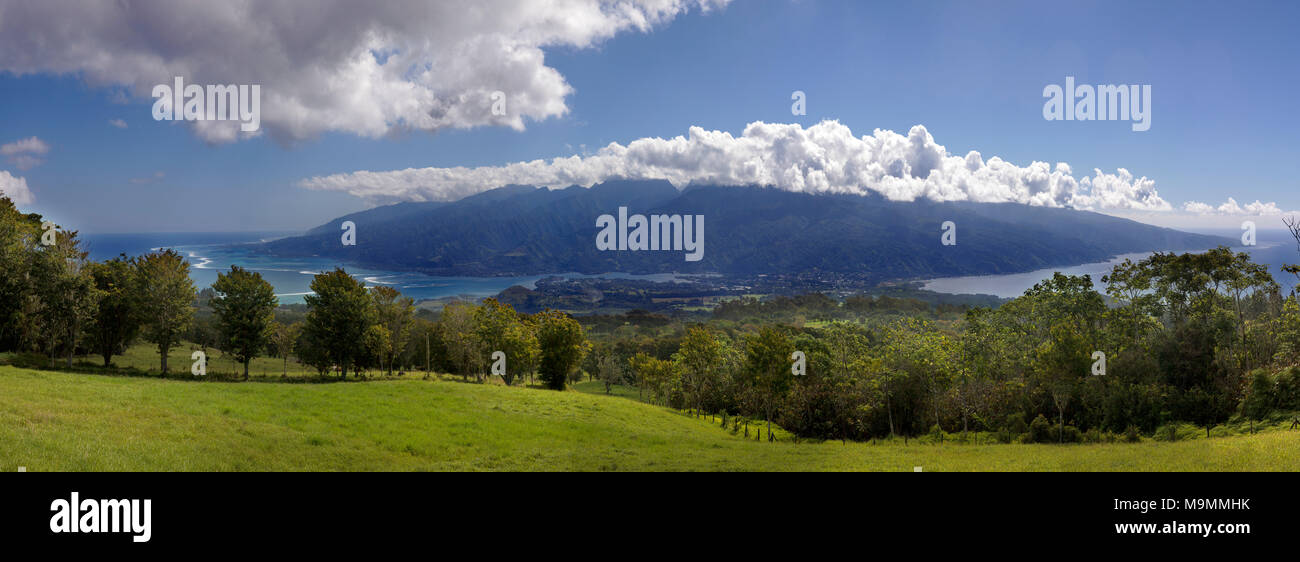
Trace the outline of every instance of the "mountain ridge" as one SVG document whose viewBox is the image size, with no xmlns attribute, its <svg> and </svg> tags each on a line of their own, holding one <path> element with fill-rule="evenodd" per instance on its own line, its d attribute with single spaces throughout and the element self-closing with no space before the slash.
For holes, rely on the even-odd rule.
<svg viewBox="0 0 1300 562">
<path fill-rule="evenodd" d="M 829 272 L 858 274 L 880 281 L 886 280 L 1011 273 L 1096 262 L 1131 252 L 1201 250 L 1234 242 L 1228 238 L 1188 233 L 1088 211 L 1004 203 L 937 202 L 924 199 L 908 202 L 891 201 L 879 195 L 806 194 L 752 186 L 693 186 L 680 191 L 664 180 L 616 180 L 584 188 L 576 186 L 556 190 L 510 185 L 448 203 L 400 203 L 339 217 L 298 236 L 262 243 L 259 251 L 278 256 L 325 256 L 364 266 L 451 276 L 499 276 L 562 273 L 717 273 L 734 276 Z M 705 215 L 704 256 L 699 262 L 686 262 L 681 251 L 601 251 L 596 248 L 597 216 L 616 215 L 620 206 L 629 214 Z M 348 219 L 357 225 L 357 246 L 341 246 L 339 224 Z M 940 225 L 949 220 L 956 224 L 956 246 L 942 246 Z"/>
</svg>

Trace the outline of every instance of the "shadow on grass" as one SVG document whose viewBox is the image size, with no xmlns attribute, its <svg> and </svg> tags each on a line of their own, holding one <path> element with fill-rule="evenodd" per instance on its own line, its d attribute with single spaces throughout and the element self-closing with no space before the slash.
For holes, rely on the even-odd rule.
<svg viewBox="0 0 1300 562">
<path fill-rule="evenodd" d="M 85 359 L 74 360 L 70 369 L 64 360 L 50 360 L 40 355 L 38 360 L 30 354 L 10 355 L 0 358 L 0 365 L 38 371 L 122 377 L 148 378 L 181 382 L 272 383 L 315 384 L 377 382 L 405 380 L 448 380 L 436 372 L 427 377 L 423 372 L 399 373 L 392 376 L 367 372 L 350 373 L 345 379 L 334 373 L 319 375 L 278 375 L 252 374 L 246 379 L 242 373 L 209 371 L 203 376 L 195 376 L 191 372 L 182 370 L 172 371 L 164 375 L 158 370 L 147 370 L 136 367 L 121 367 L 111 364 L 106 367 L 101 363 Z"/>
</svg>

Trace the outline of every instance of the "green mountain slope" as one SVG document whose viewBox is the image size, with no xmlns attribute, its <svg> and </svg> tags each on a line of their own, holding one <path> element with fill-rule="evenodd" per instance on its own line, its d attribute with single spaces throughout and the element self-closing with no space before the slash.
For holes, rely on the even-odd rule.
<svg viewBox="0 0 1300 562">
<path fill-rule="evenodd" d="M 1258 435 L 1166 443 L 1091 445 L 874 445 L 859 443 L 760 443 L 734 436 L 710 422 L 625 398 L 453 382 L 413 380 L 320 384 L 182 382 L 147 378 L 71 374 L 0 367 L 0 471 L 136 470 L 875 470 L 884 471 L 1009 470 L 1295 470 L 1296 432 L 1275 431 Z"/>
<path fill-rule="evenodd" d="M 327 256 L 375 268 L 411 270 L 443 275 L 523 275 L 557 273 L 719 273 L 737 276 L 826 272 L 853 274 L 871 280 L 1007 273 L 1101 261 L 1126 252 L 1199 250 L 1232 243 L 1231 239 L 1185 233 L 1091 212 L 1013 204 L 938 203 L 926 200 L 899 203 L 876 196 L 803 194 L 758 187 L 693 187 L 680 192 L 663 181 L 612 181 L 589 188 L 573 187 L 556 191 L 511 185 L 446 204 L 408 203 L 378 208 L 345 217 L 357 225 L 357 246 L 340 245 L 339 218 L 302 236 L 267 242 L 259 250 L 279 256 Z M 616 215 L 622 206 L 631 214 L 705 215 L 705 252 L 701 261 L 685 261 L 683 251 L 598 251 L 596 218 L 603 214 Z M 941 225 L 948 220 L 957 225 L 957 246 L 940 245 Z"/>
</svg>

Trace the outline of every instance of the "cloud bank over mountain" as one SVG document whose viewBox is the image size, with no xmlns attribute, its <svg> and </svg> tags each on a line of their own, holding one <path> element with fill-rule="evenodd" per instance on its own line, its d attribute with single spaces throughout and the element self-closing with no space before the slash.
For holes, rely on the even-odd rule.
<svg viewBox="0 0 1300 562">
<path fill-rule="evenodd" d="M 248 0 L 234 3 L 191 0 L 88 2 L 69 0 L 17 0 L 0 4 L 0 70 L 16 73 L 76 73 L 93 85 L 121 88 L 136 99 L 149 100 L 152 87 L 180 76 L 189 84 L 261 84 L 261 122 L 274 138 L 288 142 L 335 130 L 372 138 L 407 129 L 431 131 L 494 125 L 523 129 L 526 120 L 541 120 L 566 114 L 571 87 L 557 70 L 545 64 L 543 47 L 589 48 L 623 31 L 647 32 L 690 10 L 711 10 L 725 6 L 730 0 L 391 0 L 371 3 L 348 0 Z M 211 143 L 240 139 L 237 122 L 205 121 L 194 124 L 195 133 Z M 505 93 L 505 114 L 492 114 L 492 92 Z"/>
<path fill-rule="evenodd" d="M 1285 214 L 1274 202 L 1265 203 L 1258 200 L 1243 206 L 1230 196 L 1226 202 L 1216 207 L 1209 204 L 1196 201 L 1189 201 L 1183 205 L 1183 211 L 1199 215 L 1257 216 L 1271 216 Z"/>
<path fill-rule="evenodd" d="M 941 201 L 1012 202 L 1038 206 L 1107 210 L 1167 211 L 1173 207 L 1158 194 L 1153 181 L 1120 168 L 1113 174 L 1094 169 L 1092 176 L 1076 177 L 1067 163 L 1035 162 L 1023 167 L 973 151 L 963 156 L 951 154 L 920 124 L 904 135 L 881 129 L 860 137 L 836 120 L 809 125 L 751 122 L 738 137 L 728 132 L 692 127 L 685 137 L 636 139 L 626 145 L 612 143 L 589 156 L 574 156 L 482 167 L 423 168 L 388 171 L 361 171 L 303 179 L 299 185 L 307 189 L 344 192 L 377 203 L 401 201 L 449 201 L 505 185 L 518 184 L 563 188 L 574 184 L 586 187 L 614 178 L 667 180 L 680 188 L 691 184 L 758 185 L 796 192 L 865 194 L 875 192 L 897 202 L 924 198 Z"/>
</svg>

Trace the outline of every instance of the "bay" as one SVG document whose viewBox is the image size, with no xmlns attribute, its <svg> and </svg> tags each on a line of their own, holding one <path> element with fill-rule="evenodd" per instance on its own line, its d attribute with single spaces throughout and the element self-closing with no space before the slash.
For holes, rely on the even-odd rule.
<svg viewBox="0 0 1300 562">
<path fill-rule="evenodd" d="M 1024 294 L 1027 289 L 1059 272 L 1070 275 L 1090 275 L 1097 290 L 1103 292 L 1105 287 L 1101 280 L 1102 276 L 1110 273 L 1114 265 L 1129 259 L 1136 261 L 1151 256 L 1152 251 L 1118 255 L 1108 261 L 1071 266 L 1047 268 L 1026 272 L 1009 274 L 939 278 L 922 280 L 923 289 L 948 294 L 984 294 L 1007 298 L 1013 298 Z M 1232 248 L 1238 252 L 1244 251 L 1251 255 L 1253 261 L 1266 265 L 1285 295 L 1296 285 L 1297 277 L 1280 269 L 1287 263 L 1300 263 L 1300 256 L 1296 242 L 1287 230 L 1258 230 L 1256 246 L 1241 246 Z M 1219 230 L 1196 230 L 1194 232 L 1240 238 L 1241 231 Z"/>
<path fill-rule="evenodd" d="M 584 278 L 600 277 L 670 282 L 683 279 L 689 276 L 670 274 L 635 275 L 619 273 L 610 273 L 590 275 L 567 273 L 503 277 L 460 277 L 434 276 L 418 273 L 356 267 L 328 258 L 284 258 L 261 255 L 250 251 L 252 244 L 296 234 L 291 232 L 240 232 L 236 233 L 159 233 L 93 234 L 82 235 L 91 259 L 97 261 L 107 260 L 122 254 L 137 256 L 164 248 L 171 248 L 184 255 L 191 265 L 191 276 L 197 289 L 207 288 L 216 280 L 217 274 L 237 265 L 259 273 L 273 286 L 281 304 L 303 303 L 306 295 L 311 294 L 310 283 L 316 274 L 342 266 L 353 276 L 365 282 L 367 286 L 383 285 L 390 286 L 419 301 L 449 297 L 481 298 L 495 295 L 514 284 L 533 289 L 537 281 L 549 277 Z"/>
</svg>

